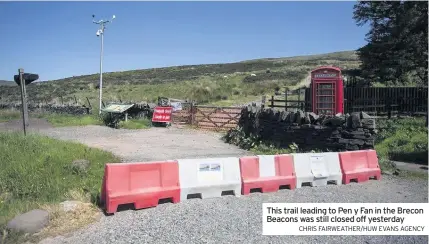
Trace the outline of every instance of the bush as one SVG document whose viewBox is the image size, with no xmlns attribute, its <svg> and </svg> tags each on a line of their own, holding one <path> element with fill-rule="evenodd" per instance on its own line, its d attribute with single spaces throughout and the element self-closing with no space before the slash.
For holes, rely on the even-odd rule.
<svg viewBox="0 0 429 244">
<path fill-rule="evenodd" d="M 291 144 L 288 148 L 278 148 L 271 144 L 264 144 L 259 137 L 252 135 L 248 136 L 247 137 L 243 130 L 241 127 L 229 130 L 223 138 L 226 143 L 232 144 L 238 146 L 243 149 L 252 151 L 259 154 L 268 154 L 272 155 L 277 154 L 295 153 L 300 152 L 298 147 L 295 143 Z"/>
<path fill-rule="evenodd" d="M 379 132 L 376 139 L 376 145 L 375 147 L 380 157 L 389 160 L 427 164 L 428 160 L 428 130 L 425 124 L 425 120 L 421 118 L 395 118 L 397 119 L 382 120 L 378 121 Z"/>
<path fill-rule="evenodd" d="M 121 120 L 121 115 L 112 113 L 103 113 L 101 116 L 102 120 L 104 124 L 105 125 L 109 127 L 118 129 L 119 128 L 119 124 Z"/>
</svg>

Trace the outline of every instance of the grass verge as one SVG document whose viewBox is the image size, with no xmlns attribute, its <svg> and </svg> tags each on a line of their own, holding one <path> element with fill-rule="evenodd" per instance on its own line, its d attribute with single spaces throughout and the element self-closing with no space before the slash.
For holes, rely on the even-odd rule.
<svg viewBox="0 0 429 244">
<path fill-rule="evenodd" d="M 119 123 L 119 127 L 125 129 L 146 129 L 151 127 L 151 121 L 147 119 L 132 119 L 134 120 L 122 121 Z"/>
<path fill-rule="evenodd" d="M 95 200 L 99 193 L 104 169 L 104 164 L 110 162 L 120 162 L 119 158 L 110 153 L 97 149 L 90 148 L 81 144 L 57 140 L 34 134 L 30 134 L 25 137 L 20 133 L 0 132 L 0 177 L 0 232 L 2 232 L 8 220 L 21 213 L 43 206 L 49 206 L 65 200 L 74 200 L 78 194 L 87 200 Z M 76 170 L 71 162 L 78 159 L 84 159 L 89 161 L 88 167 L 84 170 Z"/>
<path fill-rule="evenodd" d="M 0 122 L 6 122 L 10 120 L 20 119 L 21 117 L 21 113 L 19 111 L 11 110 L 0 109 Z"/>
<path fill-rule="evenodd" d="M 103 125 L 102 119 L 99 119 L 98 115 L 72 115 L 68 114 L 48 113 L 39 113 L 33 112 L 29 113 L 29 117 L 34 118 L 43 118 L 49 121 L 54 127 L 73 126 L 98 125 Z M 21 112 L 16 110 L 0 109 L 0 122 L 6 122 L 12 120 L 21 119 L 22 117 Z"/>
<path fill-rule="evenodd" d="M 50 113 L 48 114 L 40 114 L 36 116 L 39 118 L 44 118 L 48 120 L 54 127 L 75 126 L 97 125 L 102 125 L 103 123 L 102 122 L 97 115 L 78 115 L 60 114 Z"/>
<path fill-rule="evenodd" d="M 377 121 L 377 125 L 379 132 L 377 136 L 375 148 L 379 156 L 382 167 L 391 168 L 390 160 L 397 161 L 420 164 L 423 165 L 428 165 L 428 129 L 425 125 L 425 118 L 396 118 L 394 119 L 381 119 Z"/>
</svg>

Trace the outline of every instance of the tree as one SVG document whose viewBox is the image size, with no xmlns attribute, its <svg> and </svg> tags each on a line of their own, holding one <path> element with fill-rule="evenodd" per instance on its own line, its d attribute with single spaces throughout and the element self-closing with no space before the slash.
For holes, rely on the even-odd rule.
<svg viewBox="0 0 429 244">
<path fill-rule="evenodd" d="M 413 77 L 417 83 L 428 85 L 428 1 L 423 1 L 419 2 L 415 1 L 382 1 L 384 2 L 360 1 L 354 7 L 354 18 L 359 27 L 369 23 L 370 29 L 366 36 L 368 44 L 357 50 L 361 62 L 362 76 L 371 80 L 384 83 L 391 82 L 395 83 L 408 81 L 409 77 Z"/>
</svg>

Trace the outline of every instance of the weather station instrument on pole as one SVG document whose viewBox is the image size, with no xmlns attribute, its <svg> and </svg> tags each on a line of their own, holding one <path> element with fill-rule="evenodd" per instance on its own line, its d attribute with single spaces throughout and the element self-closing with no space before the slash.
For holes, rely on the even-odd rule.
<svg viewBox="0 0 429 244">
<path fill-rule="evenodd" d="M 102 104 L 102 77 L 103 69 L 102 71 L 103 65 L 103 56 L 104 34 L 106 27 L 107 24 L 110 23 L 116 18 L 115 15 L 113 15 L 111 20 L 102 20 L 102 19 L 98 21 L 95 20 L 95 15 L 92 15 L 93 19 L 93 23 L 99 25 L 99 28 L 96 33 L 97 37 L 101 37 L 101 42 L 100 61 L 100 72 L 99 91 L 99 114 L 101 114 Z"/>
</svg>

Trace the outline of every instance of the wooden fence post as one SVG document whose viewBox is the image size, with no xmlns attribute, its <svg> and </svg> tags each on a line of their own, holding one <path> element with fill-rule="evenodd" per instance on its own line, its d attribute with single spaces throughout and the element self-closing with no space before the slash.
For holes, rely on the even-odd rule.
<svg viewBox="0 0 429 244">
<path fill-rule="evenodd" d="M 392 118 L 391 117 L 392 111 L 391 103 L 390 99 L 388 99 L 387 106 L 387 111 L 388 119 Z"/>
<path fill-rule="evenodd" d="M 191 102 L 191 110 L 190 108 L 191 115 L 190 113 L 191 119 L 190 124 L 193 125 L 194 125 L 195 121 L 193 120 L 195 120 L 194 116 L 196 111 L 194 110 L 196 110 L 194 102 Z"/>
<path fill-rule="evenodd" d="M 88 102 L 89 108 L 92 108 L 92 106 L 89 99 L 88 98 L 87 96 L 86 98 Z"/>
<path fill-rule="evenodd" d="M 288 109 L 287 106 L 288 108 L 288 101 L 287 99 L 288 95 L 287 97 L 288 90 L 286 86 L 285 88 L 285 111 L 289 110 Z"/>
<path fill-rule="evenodd" d="M 274 108 L 274 97 L 272 94 L 271 99 L 271 108 Z"/>
<path fill-rule="evenodd" d="M 426 127 L 428 127 L 428 113 L 426 111 Z"/>
<path fill-rule="evenodd" d="M 262 98 L 261 105 L 261 109 L 264 109 L 266 100 L 266 95 L 263 95 Z"/>
</svg>

